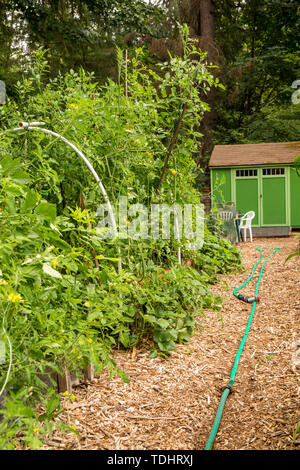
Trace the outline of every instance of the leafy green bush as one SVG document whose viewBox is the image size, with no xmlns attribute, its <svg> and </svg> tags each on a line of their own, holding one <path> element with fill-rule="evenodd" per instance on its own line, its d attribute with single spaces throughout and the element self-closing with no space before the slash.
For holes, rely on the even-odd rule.
<svg viewBox="0 0 300 470">
<path fill-rule="evenodd" d="M 189 262 L 182 266 L 177 264 L 176 251 L 179 243 L 173 238 L 169 240 L 103 240 L 97 236 L 97 205 L 103 200 L 89 173 L 73 152 L 60 141 L 36 132 L 0 135 L 0 261 L 1 265 L 0 288 L 2 328 L 1 337 L 9 352 L 7 362 L 0 370 L 2 389 L 6 393 L 0 426 L 0 448 L 12 448 L 17 445 L 38 448 L 45 433 L 51 433 L 54 425 L 51 420 L 60 411 L 60 400 L 43 378 L 62 371 L 66 367 L 72 370 L 85 368 L 92 361 L 97 372 L 104 367 L 109 369 L 112 377 L 117 371 L 125 381 L 127 376 L 117 368 L 110 353 L 117 343 L 128 349 L 146 336 L 153 344 L 152 356 L 173 350 L 176 342 L 187 342 L 193 330 L 195 314 L 200 314 L 203 308 L 219 308 L 220 298 L 215 300 L 208 286 L 217 280 L 218 273 L 228 272 L 241 266 L 240 253 L 225 240 L 220 240 L 206 229 L 204 246 L 199 252 L 191 252 L 183 240 L 182 255 Z M 138 202 L 150 207 L 153 202 L 198 203 L 199 197 L 193 183 L 198 172 L 193 159 L 199 135 L 194 129 L 208 106 L 200 99 L 198 87 L 192 88 L 189 106 L 183 122 L 184 133 L 180 135 L 170 163 L 171 169 L 164 181 L 159 196 L 154 194 L 167 151 L 167 145 L 196 70 L 198 86 L 207 91 L 214 79 L 205 66 L 201 54 L 196 61 L 191 57 L 199 54 L 192 43 L 186 38 L 184 58 L 172 58 L 155 71 L 143 63 L 143 51 L 138 49 L 130 64 L 128 72 L 128 97 L 123 93 L 124 65 L 119 51 L 120 81 L 101 87 L 83 71 L 78 74 L 72 71 L 43 84 L 43 75 L 47 65 L 42 51 L 36 51 L 36 64 L 31 75 L 18 84 L 19 102 L 10 101 L 0 108 L 0 120 L 6 128 L 16 127 L 18 121 L 45 121 L 47 128 L 54 129 L 76 144 L 92 162 L 101 178 L 112 202 L 117 202 L 120 195 L 128 195 L 129 203 Z M 117 247 L 122 252 L 122 271 L 117 270 Z M 38 402 L 43 405 L 43 414 L 36 406 Z"/>
</svg>

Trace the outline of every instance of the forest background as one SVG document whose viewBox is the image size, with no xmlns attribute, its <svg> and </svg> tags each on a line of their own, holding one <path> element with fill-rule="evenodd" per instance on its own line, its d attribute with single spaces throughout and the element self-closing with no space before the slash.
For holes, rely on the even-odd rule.
<svg viewBox="0 0 300 470">
<path fill-rule="evenodd" d="M 207 62 L 215 65 L 213 72 L 224 86 L 225 90 L 212 88 L 206 100 L 211 107 L 199 126 L 199 147 L 195 157 L 197 164 L 204 169 L 204 174 L 199 171 L 199 182 L 205 185 L 208 179 L 207 162 L 214 144 L 222 144 L 291 141 L 300 139 L 299 114 L 298 107 L 293 105 L 291 98 L 293 92 L 292 83 L 300 77 L 300 9 L 299 2 L 294 0 L 250 0 L 246 1 L 230 0 L 154 0 L 147 2 L 140 0 L 12 0 L 1 0 L 0 5 L 0 79 L 6 82 L 8 96 L 16 94 L 15 85 L 28 69 L 32 60 L 32 51 L 42 47 L 47 50 L 46 58 L 49 64 L 49 77 L 72 69 L 76 71 L 81 67 L 94 73 L 97 80 L 104 83 L 108 77 L 117 78 L 116 44 L 128 50 L 129 59 L 132 47 L 143 45 L 148 53 L 148 60 L 155 68 L 155 63 L 168 59 L 168 50 L 177 55 L 183 54 L 178 24 L 187 24 L 192 37 L 196 38 L 201 49 L 207 53 Z"/>
</svg>

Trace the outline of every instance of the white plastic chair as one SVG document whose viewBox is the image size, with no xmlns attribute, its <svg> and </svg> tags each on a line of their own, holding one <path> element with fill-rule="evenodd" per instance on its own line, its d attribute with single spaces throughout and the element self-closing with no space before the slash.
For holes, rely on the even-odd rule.
<svg viewBox="0 0 300 470">
<path fill-rule="evenodd" d="M 251 242 L 253 241 L 252 232 L 252 226 L 251 228 L 252 221 L 255 216 L 255 212 L 254 211 L 250 211 L 245 214 L 245 215 L 241 217 L 240 222 L 239 228 L 240 232 L 243 230 L 243 240 L 246 241 L 246 233 L 247 229 L 249 230 L 249 234 Z"/>
<path fill-rule="evenodd" d="M 233 219 L 233 212 L 227 211 L 221 211 L 219 212 L 219 216 L 223 221 L 227 221 Z"/>
</svg>

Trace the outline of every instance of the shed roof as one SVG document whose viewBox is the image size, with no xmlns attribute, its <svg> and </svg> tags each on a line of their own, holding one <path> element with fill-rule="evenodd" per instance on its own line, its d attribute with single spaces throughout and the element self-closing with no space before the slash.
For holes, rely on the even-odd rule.
<svg viewBox="0 0 300 470">
<path fill-rule="evenodd" d="M 299 140 L 294 142 L 267 143 L 251 144 L 219 145 L 215 146 L 212 153 L 209 164 L 210 167 L 229 166 L 242 166 L 257 165 L 280 164 L 284 164 L 293 163 L 296 156 L 300 154 L 300 144 Z"/>
</svg>

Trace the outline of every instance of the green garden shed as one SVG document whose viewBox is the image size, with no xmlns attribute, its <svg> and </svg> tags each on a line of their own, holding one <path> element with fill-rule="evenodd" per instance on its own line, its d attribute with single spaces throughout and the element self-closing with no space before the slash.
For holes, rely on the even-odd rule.
<svg viewBox="0 0 300 470">
<path fill-rule="evenodd" d="M 252 222 L 253 236 L 288 236 L 292 228 L 300 228 L 300 180 L 293 165 L 296 156 L 300 154 L 300 142 L 287 142 L 283 143 L 272 143 L 225 145 L 215 145 L 209 163 L 211 178 L 211 187 L 212 203 L 220 206 L 234 203 L 237 211 L 245 213 L 251 210 L 255 211 L 255 217 Z"/>
</svg>

